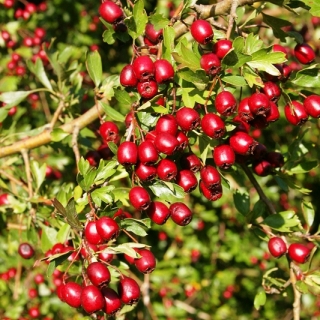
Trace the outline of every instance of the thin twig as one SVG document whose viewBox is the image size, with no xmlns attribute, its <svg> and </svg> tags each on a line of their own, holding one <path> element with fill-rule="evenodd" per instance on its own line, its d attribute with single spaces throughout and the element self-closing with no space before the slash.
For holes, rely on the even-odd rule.
<svg viewBox="0 0 320 320">
<path fill-rule="evenodd" d="M 229 40 L 233 26 L 235 18 L 237 18 L 236 10 L 238 6 L 238 0 L 233 0 L 232 3 L 229 17 L 227 33 L 226 34 L 226 38 Z"/>
<path fill-rule="evenodd" d="M 79 130 L 80 132 L 79 126 L 75 125 L 72 134 L 72 147 L 75 157 L 77 166 L 77 170 L 79 173 L 79 169 L 78 164 L 80 160 L 80 153 L 78 145 L 78 140 Z"/>
<path fill-rule="evenodd" d="M 174 304 L 179 308 L 182 309 L 191 314 L 196 314 L 198 319 L 208 320 L 212 319 L 212 316 L 202 311 L 198 311 L 197 309 L 186 303 L 182 301 L 178 300 L 174 300 Z"/>
<path fill-rule="evenodd" d="M 47 121 L 48 122 L 50 122 L 52 118 L 52 117 L 48 103 L 46 99 L 45 93 L 43 92 L 39 92 L 39 94 L 43 110 L 45 114 Z"/>
<path fill-rule="evenodd" d="M 33 194 L 32 181 L 32 177 L 31 173 L 29 157 L 28 152 L 28 150 L 22 148 L 21 153 L 24 161 L 26 174 L 28 187 L 29 198 L 32 198 Z"/>
<path fill-rule="evenodd" d="M 17 179 L 9 173 L 1 169 L 0 170 L 0 175 L 4 176 L 6 178 L 15 184 L 21 187 L 25 190 L 28 191 L 28 187 L 21 181 Z"/>
<path fill-rule="evenodd" d="M 141 291 L 144 305 L 146 306 L 149 312 L 150 316 L 152 320 L 157 320 L 158 318 L 155 312 L 154 311 L 152 306 L 150 302 L 150 293 L 149 295 L 150 289 L 150 274 L 145 274 L 143 283 L 141 286 Z"/>
<path fill-rule="evenodd" d="M 294 296 L 293 311 L 293 320 L 300 320 L 301 298 L 302 294 L 301 293 L 296 287 L 296 275 L 294 271 L 294 264 L 292 261 L 290 264 L 290 279 L 292 284 Z"/>
<path fill-rule="evenodd" d="M 53 129 L 54 126 L 56 122 L 57 122 L 60 115 L 65 107 L 65 104 L 63 100 L 61 100 L 51 120 L 50 124 L 50 128 Z"/>
</svg>

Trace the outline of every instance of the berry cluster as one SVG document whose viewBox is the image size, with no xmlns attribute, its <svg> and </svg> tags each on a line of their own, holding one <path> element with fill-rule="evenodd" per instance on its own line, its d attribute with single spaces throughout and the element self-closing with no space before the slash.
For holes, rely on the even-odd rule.
<svg viewBox="0 0 320 320">
<path fill-rule="evenodd" d="M 15 9 L 14 16 L 17 19 L 29 20 L 30 17 L 37 12 L 43 12 L 47 10 L 47 5 L 45 1 L 41 2 L 38 5 L 34 4 L 31 0 L 30 2 L 26 1 L 22 2 L 23 6 L 21 7 L 20 3 L 17 2 L 19 1 L 11 0 L 4 0 L 3 4 L 6 9 L 10 9 L 15 7 L 16 3 L 17 4 L 17 8 Z"/>
</svg>

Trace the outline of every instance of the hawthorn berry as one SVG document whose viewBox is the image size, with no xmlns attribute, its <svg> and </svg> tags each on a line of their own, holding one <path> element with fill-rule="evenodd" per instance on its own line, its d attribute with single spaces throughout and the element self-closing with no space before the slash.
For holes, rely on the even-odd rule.
<svg viewBox="0 0 320 320">
<path fill-rule="evenodd" d="M 229 145 L 225 144 L 221 144 L 221 145 L 216 146 L 213 151 L 213 159 L 216 165 L 217 166 L 222 169 L 227 169 L 231 167 L 235 162 L 235 154 L 233 150 Z"/>
<path fill-rule="evenodd" d="M 18 250 L 19 255 L 24 259 L 31 259 L 35 254 L 35 252 L 33 248 L 29 243 L 25 242 L 19 245 Z"/>
<path fill-rule="evenodd" d="M 161 159 L 157 165 L 157 174 L 160 179 L 164 181 L 170 181 L 175 179 L 178 171 L 177 166 L 174 161 L 164 158 L 166 159 Z"/>
<path fill-rule="evenodd" d="M 138 186 L 134 186 L 129 192 L 129 200 L 133 207 L 138 210 L 147 210 L 151 202 L 151 199 L 149 194 L 145 188 Z"/>
<path fill-rule="evenodd" d="M 174 71 L 173 67 L 170 62 L 164 59 L 159 59 L 154 62 L 155 75 L 155 79 L 158 84 L 160 84 L 168 82 L 173 80 L 174 75 Z"/>
<path fill-rule="evenodd" d="M 251 95 L 248 100 L 248 104 L 251 112 L 254 116 L 259 115 L 266 115 L 266 114 L 270 109 L 270 103 L 269 99 L 264 93 L 258 92 Z"/>
<path fill-rule="evenodd" d="M 90 285 L 83 287 L 81 294 L 81 305 L 84 310 L 89 314 L 96 312 L 103 309 L 105 306 L 105 300 L 99 288 L 93 285 Z"/>
<path fill-rule="evenodd" d="M 77 308 L 81 306 L 81 300 L 82 286 L 77 283 L 73 282 L 69 282 L 67 283 L 61 287 L 62 293 L 62 300 L 72 307 Z"/>
<path fill-rule="evenodd" d="M 159 153 L 163 153 L 167 155 L 172 155 L 177 150 L 179 146 L 179 142 L 176 137 L 176 136 L 166 132 L 160 132 L 162 133 L 156 135 L 156 137 L 154 141 L 154 144 L 156 148 Z"/>
<path fill-rule="evenodd" d="M 118 137 L 119 133 L 119 129 L 118 127 L 114 122 L 110 121 L 106 121 L 100 126 L 99 131 L 99 132 L 102 138 L 103 139 L 108 142 L 109 141 L 116 141 Z"/>
<path fill-rule="evenodd" d="M 155 26 L 151 23 L 147 23 L 145 29 L 145 35 L 148 40 L 155 44 L 156 44 L 163 39 L 163 29 L 160 29 L 162 28 L 156 30 L 154 27 Z"/>
<path fill-rule="evenodd" d="M 148 56 L 139 56 L 134 60 L 132 64 L 133 70 L 138 81 L 147 81 L 154 77 L 155 70 L 154 63 L 150 57 Z"/>
<path fill-rule="evenodd" d="M 297 44 L 294 49 L 294 54 L 300 63 L 304 64 L 308 64 L 312 63 L 315 59 L 316 56 L 314 51 L 312 47 L 306 43 L 300 43 L 302 44 Z"/>
<path fill-rule="evenodd" d="M 111 24 L 115 24 L 116 23 L 123 18 L 123 12 L 121 8 L 116 4 L 114 2 L 110 1 L 107 0 L 102 3 L 99 8 L 99 12 L 102 18 L 106 21 Z"/>
<path fill-rule="evenodd" d="M 320 95 L 317 95 L 313 94 L 309 96 L 303 101 L 303 105 L 306 111 L 311 117 L 315 118 L 319 118 L 320 116 Z"/>
<path fill-rule="evenodd" d="M 141 97 L 145 99 L 150 99 L 154 97 L 158 92 L 158 86 L 156 81 L 152 80 L 148 80 L 148 81 L 139 82 L 137 85 L 137 90 Z"/>
<path fill-rule="evenodd" d="M 190 152 L 189 153 L 185 153 L 181 156 L 180 160 L 180 164 L 183 170 L 184 169 L 188 169 L 192 171 L 194 173 L 198 172 L 202 167 L 202 165 L 201 161 L 194 153 Z"/>
<path fill-rule="evenodd" d="M 86 272 L 88 277 L 92 284 L 98 287 L 102 287 L 103 286 L 108 285 L 111 279 L 111 275 L 109 270 L 107 266 L 104 263 L 100 262 L 93 262 L 88 265 Z"/>
<path fill-rule="evenodd" d="M 215 105 L 217 112 L 218 112 L 222 115 L 227 117 L 228 116 L 235 112 L 237 106 L 237 102 L 234 96 L 231 92 L 227 91 L 222 91 L 216 95 L 215 101 Z"/>
<path fill-rule="evenodd" d="M 273 237 L 269 239 L 268 244 L 268 248 L 270 253 L 273 257 L 278 258 L 285 254 L 287 252 L 287 248 L 286 244 L 282 238 L 278 237 Z"/>
<path fill-rule="evenodd" d="M 181 202 L 177 202 L 172 204 L 171 204 L 169 208 L 171 214 L 171 218 L 176 224 L 180 226 L 184 226 L 188 225 L 191 221 L 193 216 L 192 212 L 188 207 L 188 206 Z"/>
<path fill-rule="evenodd" d="M 301 125 L 305 123 L 308 119 L 308 114 L 304 106 L 304 105 L 297 101 L 292 101 L 292 108 L 288 103 L 284 108 L 285 116 L 288 121 L 289 122 L 294 125 Z"/>
<path fill-rule="evenodd" d="M 111 288 L 109 287 L 103 287 L 101 290 L 101 292 L 105 300 L 105 308 L 102 310 L 108 315 L 114 316 L 122 307 L 122 303 L 120 298 L 117 292 Z"/>
<path fill-rule="evenodd" d="M 152 201 L 150 205 L 146 212 L 149 218 L 155 223 L 159 225 L 163 225 L 168 219 L 170 216 L 170 211 L 168 207 L 162 202 L 158 201 Z"/>
<path fill-rule="evenodd" d="M 240 155 L 248 155 L 252 154 L 257 145 L 257 142 L 248 134 L 244 132 L 235 132 L 230 138 L 230 145 L 234 151 L 236 153 Z"/>
<path fill-rule="evenodd" d="M 222 60 L 226 55 L 232 48 L 232 41 L 227 39 L 219 39 L 213 46 L 212 52 L 216 54 L 219 59 Z"/>
<path fill-rule="evenodd" d="M 206 198 L 211 201 L 215 201 L 221 198 L 223 193 L 222 187 L 221 184 L 216 185 L 212 188 L 208 188 L 203 182 L 204 181 L 200 181 L 199 186 L 201 192 L 205 197 Z"/>
<path fill-rule="evenodd" d="M 308 261 L 311 251 L 311 249 L 307 246 L 303 244 L 297 243 L 293 243 L 289 246 L 288 251 L 289 258 L 296 262 L 302 264 L 306 263 Z"/>
<path fill-rule="evenodd" d="M 117 158 L 119 163 L 125 166 L 128 166 L 136 164 L 138 160 L 138 149 L 137 145 L 133 142 L 129 141 L 123 141 L 118 148 L 117 153 Z"/>
<path fill-rule="evenodd" d="M 102 239 L 105 241 L 109 241 L 115 239 L 119 236 L 120 230 L 120 228 L 116 221 L 110 217 L 104 216 L 96 220 L 96 227 L 97 231 Z"/>
<path fill-rule="evenodd" d="M 249 98 L 251 97 L 244 97 L 240 102 L 238 108 L 238 114 L 242 122 L 248 122 L 254 119 L 254 117 L 251 111 L 249 104 Z"/>
<path fill-rule="evenodd" d="M 142 163 L 145 165 L 151 165 L 155 164 L 158 160 L 159 156 L 157 150 L 152 142 L 148 140 L 146 140 L 142 142 L 141 143 L 138 147 L 138 157 L 141 163 Z"/>
<path fill-rule="evenodd" d="M 200 116 L 198 112 L 195 109 L 186 107 L 181 107 L 176 113 L 176 121 L 180 128 L 185 131 L 190 131 L 196 129 L 200 124 Z"/>
<path fill-rule="evenodd" d="M 194 21 L 191 26 L 190 29 L 191 34 L 196 41 L 200 44 L 204 45 L 212 41 L 214 35 L 213 30 L 211 25 L 208 21 L 199 19 L 199 20 Z"/>
<path fill-rule="evenodd" d="M 200 177 L 205 186 L 210 189 L 221 184 L 221 178 L 220 174 L 216 168 L 210 165 L 205 165 L 200 171 Z"/>
<path fill-rule="evenodd" d="M 259 176 L 264 176 L 262 177 L 269 175 L 272 171 L 272 167 L 269 161 L 263 159 L 261 160 L 257 160 L 252 164 L 252 168 L 255 174 L 256 174 Z"/>
<path fill-rule="evenodd" d="M 207 74 L 211 76 L 215 76 L 217 74 L 221 71 L 221 62 L 219 58 L 213 53 L 206 53 L 202 55 L 200 59 L 200 65 L 201 67 L 206 73 Z"/>
<path fill-rule="evenodd" d="M 145 274 L 152 273 L 154 270 L 156 266 L 156 261 L 155 257 L 151 251 L 146 249 L 137 249 L 137 251 L 140 256 L 140 258 L 136 258 L 134 261 L 134 263 L 137 269 L 141 272 Z"/>
<path fill-rule="evenodd" d="M 155 130 L 157 134 L 162 133 L 168 133 L 174 136 L 177 134 L 178 128 L 178 124 L 175 117 L 174 116 L 170 114 L 166 114 L 166 115 L 161 116 L 158 120 L 155 127 Z"/>
<path fill-rule="evenodd" d="M 121 300 L 124 304 L 131 305 L 136 304 L 140 298 L 140 288 L 138 284 L 134 279 L 124 276 L 122 276 L 118 284 L 118 293 Z"/>
<path fill-rule="evenodd" d="M 185 192 L 189 193 L 196 189 L 196 188 L 198 185 L 198 181 L 195 175 L 191 170 L 187 169 L 182 169 L 184 170 L 179 170 L 176 179 L 176 183 L 181 187 L 182 187 Z"/>
<path fill-rule="evenodd" d="M 121 70 L 120 75 L 120 84 L 125 87 L 136 87 L 138 80 L 133 70 L 133 66 L 131 65 L 127 65 Z"/>
<path fill-rule="evenodd" d="M 223 120 L 217 115 L 213 113 L 206 113 L 201 120 L 201 127 L 204 133 L 208 136 L 215 139 L 220 139 L 225 133 L 225 124 Z"/>
</svg>

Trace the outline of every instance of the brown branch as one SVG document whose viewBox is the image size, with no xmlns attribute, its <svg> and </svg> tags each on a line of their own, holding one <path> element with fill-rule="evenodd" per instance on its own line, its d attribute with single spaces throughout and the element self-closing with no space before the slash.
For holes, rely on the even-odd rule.
<svg viewBox="0 0 320 320">
<path fill-rule="evenodd" d="M 212 316 L 204 312 L 198 310 L 192 306 L 182 301 L 178 300 L 174 300 L 174 304 L 179 308 L 184 310 L 188 313 L 192 314 L 196 314 L 197 318 L 200 319 L 208 320 L 212 319 Z"/>
<path fill-rule="evenodd" d="M 28 150 L 36 148 L 49 143 L 52 140 L 51 135 L 51 131 L 48 129 L 37 135 L 24 140 L 19 141 L 11 145 L 5 146 L 0 149 L 0 158 L 1 158 L 20 152 L 24 149 L 24 150 Z M 85 127 L 97 119 L 104 112 L 100 104 L 97 106 L 95 106 L 82 115 L 68 123 L 58 127 L 67 133 L 72 134 L 75 126 L 78 126 L 80 130 Z"/>
<path fill-rule="evenodd" d="M 50 128 L 54 129 L 53 128 L 54 126 L 56 122 L 57 122 L 60 115 L 65 107 L 65 104 L 63 100 L 62 99 L 59 103 L 58 107 L 53 116 L 50 123 Z"/>
<path fill-rule="evenodd" d="M 24 161 L 26 174 L 27 179 L 28 191 L 30 200 L 31 199 L 33 195 L 32 180 L 32 178 L 30 166 L 30 162 L 28 152 L 28 150 L 24 148 L 20 150 Z"/>
<path fill-rule="evenodd" d="M 72 146 L 76 161 L 78 173 L 79 171 L 79 169 L 78 164 L 80 160 L 80 153 L 78 145 L 78 139 L 79 131 L 80 131 L 78 126 L 76 125 L 73 130 L 72 135 Z"/>
<path fill-rule="evenodd" d="M 301 298 L 302 294 L 301 293 L 296 287 L 296 276 L 294 270 L 294 264 L 292 261 L 290 264 L 290 279 L 292 284 L 294 296 L 293 311 L 293 320 L 300 320 Z"/>
<path fill-rule="evenodd" d="M 230 11 L 229 19 L 228 23 L 228 27 L 226 37 L 229 40 L 232 30 L 234 22 L 234 21 L 237 17 L 236 10 L 238 6 L 238 0 L 233 0 L 232 3 Z"/>
<path fill-rule="evenodd" d="M 276 214 L 276 211 L 271 202 L 265 194 L 254 176 L 248 167 L 244 164 L 245 165 L 241 165 L 241 166 L 243 170 L 246 174 L 249 179 L 255 188 L 259 195 L 261 200 L 265 203 L 268 209 L 271 214 Z"/>
<path fill-rule="evenodd" d="M 28 191 L 28 187 L 21 181 L 17 179 L 9 173 L 4 170 L 0 169 L 0 175 L 4 176 L 6 178 L 12 182 L 13 183 L 21 187 L 25 190 Z"/>
</svg>

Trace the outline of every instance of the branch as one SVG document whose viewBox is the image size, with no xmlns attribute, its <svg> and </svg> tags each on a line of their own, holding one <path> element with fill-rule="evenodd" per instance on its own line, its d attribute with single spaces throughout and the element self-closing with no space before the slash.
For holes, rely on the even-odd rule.
<svg viewBox="0 0 320 320">
<path fill-rule="evenodd" d="M 261 200 L 265 203 L 268 209 L 271 214 L 276 214 L 276 210 L 274 209 L 273 205 L 266 195 L 265 194 L 254 176 L 250 170 L 246 165 L 241 165 L 241 166 L 243 170 L 246 174 L 249 179 L 255 188 L 259 195 Z"/>
<path fill-rule="evenodd" d="M 21 150 L 28 150 L 36 148 L 49 143 L 52 139 L 50 130 L 46 130 L 41 133 L 37 135 L 24 140 L 19 141 L 11 145 L 0 148 L 0 158 L 1 158 L 17 153 L 21 152 Z M 71 134 L 76 126 L 80 129 L 85 127 L 97 119 L 100 115 L 104 113 L 104 112 L 100 104 L 96 105 L 82 115 L 68 123 L 65 124 L 59 127 L 61 129 L 65 132 Z"/>
<path fill-rule="evenodd" d="M 293 320 L 300 320 L 300 314 L 301 302 L 301 298 L 302 294 L 301 293 L 296 287 L 296 276 L 294 270 L 294 264 L 295 263 L 291 262 L 290 267 L 290 278 L 292 285 L 294 294 L 293 313 Z"/>
</svg>

